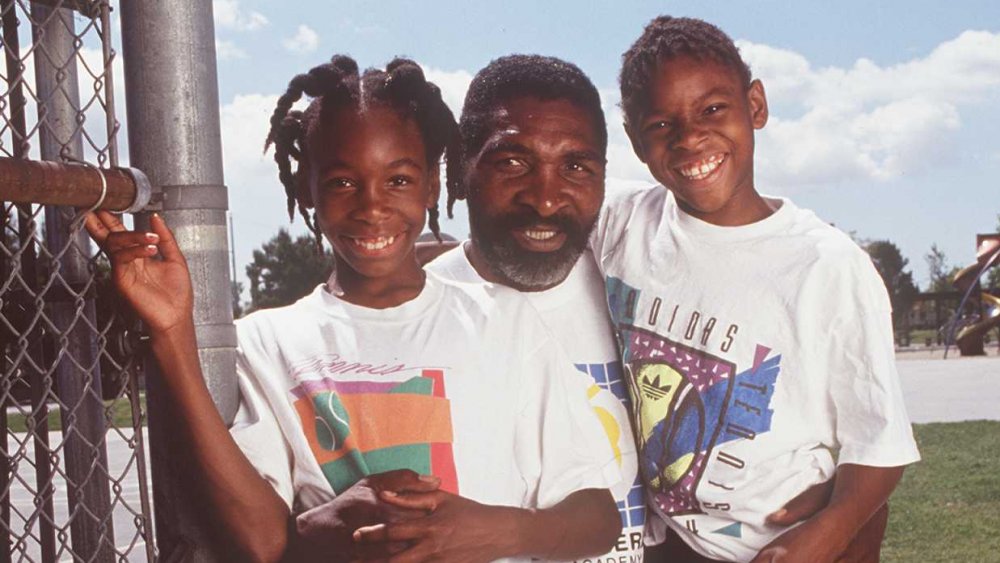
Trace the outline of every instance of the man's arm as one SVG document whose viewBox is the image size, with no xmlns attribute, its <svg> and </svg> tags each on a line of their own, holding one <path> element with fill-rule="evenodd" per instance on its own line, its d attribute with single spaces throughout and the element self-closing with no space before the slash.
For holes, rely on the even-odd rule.
<svg viewBox="0 0 1000 563">
<path fill-rule="evenodd" d="M 905 467 L 875 467 L 843 463 L 837 470 L 836 479 L 829 504 L 798 527 L 783 534 L 762 549 L 752 563 L 779 562 L 833 562 L 847 549 L 851 541 L 875 512 L 885 504 L 901 478 Z"/>
<path fill-rule="evenodd" d="M 418 242 L 415 246 L 415 251 L 418 263 L 422 266 L 426 265 L 442 254 L 462 244 L 456 241 L 444 241 L 442 242 Z"/>
<path fill-rule="evenodd" d="M 420 561 L 432 555 L 443 560 L 486 561 L 510 557 L 533 557 L 549 560 L 569 560 L 608 551 L 621 533 L 621 521 L 612 496 L 607 489 L 586 489 L 572 493 L 562 501 L 547 509 L 529 509 L 485 505 L 445 492 L 409 495 L 382 494 L 384 500 L 401 507 L 429 511 L 427 516 L 417 520 L 394 524 L 381 524 L 359 529 L 353 537 L 359 544 L 375 544 L 389 542 L 413 542 L 409 549 L 395 557 L 394 561 Z"/>
</svg>

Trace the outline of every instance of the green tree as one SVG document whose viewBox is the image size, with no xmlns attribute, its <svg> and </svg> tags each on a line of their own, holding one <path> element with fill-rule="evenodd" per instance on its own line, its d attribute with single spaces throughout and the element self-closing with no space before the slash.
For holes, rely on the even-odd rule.
<svg viewBox="0 0 1000 563">
<path fill-rule="evenodd" d="M 898 247 L 888 240 L 877 240 L 869 243 L 866 249 L 887 288 L 893 309 L 893 322 L 897 332 L 905 327 L 905 319 L 919 292 L 917 287 L 913 280 L 911 272 L 906 270 L 909 261 L 903 257 Z"/>
<path fill-rule="evenodd" d="M 332 269 L 333 255 L 328 249 L 320 255 L 313 238 L 309 236 L 299 236 L 293 241 L 287 230 L 281 229 L 274 237 L 253 253 L 253 261 L 245 268 L 249 279 L 251 300 L 247 312 L 262 309 L 288 305 L 311 292 L 316 286 L 327 279 Z"/>
<path fill-rule="evenodd" d="M 984 285 L 985 288 L 994 289 L 1000 289 L 1000 264 L 996 264 L 992 269 L 988 271 Z M 995 230 L 997 234 L 1000 234 L 1000 213 L 997 216 L 997 225 Z"/>
<path fill-rule="evenodd" d="M 945 292 L 954 291 L 955 289 L 952 283 L 955 275 L 961 268 L 954 266 L 949 267 L 946 256 L 943 251 L 938 248 L 935 243 L 924 257 L 928 266 L 929 274 L 929 285 L 927 289 L 928 292 Z"/>
<path fill-rule="evenodd" d="M 235 320 L 242 317 L 245 312 L 244 308 L 244 304 L 241 300 L 241 295 L 244 289 L 244 283 L 234 280 L 231 282 L 232 296 L 232 300 L 233 316 Z"/>
</svg>

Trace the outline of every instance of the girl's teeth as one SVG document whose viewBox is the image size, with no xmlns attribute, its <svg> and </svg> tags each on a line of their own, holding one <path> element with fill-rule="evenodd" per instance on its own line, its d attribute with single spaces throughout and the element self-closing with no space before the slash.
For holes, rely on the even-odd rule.
<svg viewBox="0 0 1000 563">
<path fill-rule="evenodd" d="M 380 250 L 385 248 L 393 243 L 395 239 L 394 235 L 389 237 L 381 237 L 374 239 L 353 239 L 356 244 L 367 250 Z"/>
<path fill-rule="evenodd" d="M 554 231 L 529 230 L 524 232 L 527 237 L 532 239 L 541 241 L 550 239 L 555 236 L 556 232 Z"/>
</svg>

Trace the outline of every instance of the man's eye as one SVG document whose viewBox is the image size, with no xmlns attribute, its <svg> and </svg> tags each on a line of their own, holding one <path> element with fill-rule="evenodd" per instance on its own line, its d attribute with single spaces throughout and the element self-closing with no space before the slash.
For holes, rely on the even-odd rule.
<svg viewBox="0 0 1000 563">
<path fill-rule="evenodd" d="M 508 170 L 512 171 L 521 169 L 525 167 L 525 163 L 519 159 L 515 158 L 505 158 L 497 161 L 496 165 L 498 169 L 504 170 Z"/>
<path fill-rule="evenodd" d="M 405 176 L 394 176 L 389 180 L 389 184 L 394 187 L 403 187 L 412 184 L 413 182 L 412 178 Z"/>
<path fill-rule="evenodd" d="M 714 114 L 722 110 L 726 107 L 724 104 L 713 104 L 709 106 L 704 110 L 704 114 L 709 115 Z"/>
<path fill-rule="evenodd" d="M 588 174 L 592 172 L 591 168 L 583 163 L 575 162 L 571 162 L 566 165 L 567 170 L 574 173 L 584 174 Z"/>
</svg>

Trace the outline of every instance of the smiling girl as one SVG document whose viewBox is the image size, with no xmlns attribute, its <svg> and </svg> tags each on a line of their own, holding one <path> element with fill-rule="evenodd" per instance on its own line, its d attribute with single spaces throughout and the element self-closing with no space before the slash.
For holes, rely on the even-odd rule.
<svg viewBox="0 0 1000 563">
<path fill-rule="evenodd" d="M 234 425 L 228 429 L 212 404 L 198 364 L 192 316 L 192 289 L 185 261 L 163 219 L 153 216 L 150 233 L 129 232 L 112 216 L 101 212 L 88 218 L 88 229 L 112 260 L 114 282 L 146 324 L 154 353 L 204 479 L 202 487 L 229 536 L 254 560 L 277 560 L 288 547 L 291 516 L 314 507 L 328 517 L 314 536 L 328 535 L 324 561 L 393 555 L 400 560 L 570 559 L 606 550 L 618 535 L 620 522 L 608 488 L 620 478 L 608 442 L 585 398 L 590 381 L 576 374 L 534 312 L 517 293 L 504 288 L 451 284 L 421 270 L 413 249 L 429 211 L 431 229 L 436 235 L 440 159 L 456 133 L 454 118 L 418 65 L 402 58 L 360 75 L 353 59 L 341 56 L 293 79 L 274 112 L 270 136 L 291 212 L 296 204 L 312 230 L 334 246 L 336 265 L 330 280 L 293 305 L 254 313 L 237 323 L 241 406 Z M 290 110 L 303 94 L 314 98 L 304 113 Z"/>
</svg>

